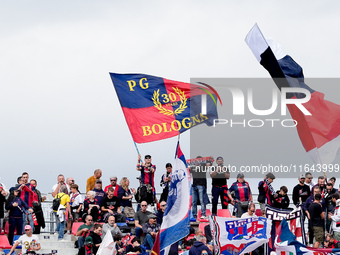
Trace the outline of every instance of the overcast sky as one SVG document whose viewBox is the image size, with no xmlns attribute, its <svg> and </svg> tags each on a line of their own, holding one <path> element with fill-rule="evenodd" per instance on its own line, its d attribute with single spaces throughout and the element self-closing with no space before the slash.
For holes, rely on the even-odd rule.
<svg viewBox="0 0 340 255">
<path fill-rule="evenodd" d="M 110 175 L 127 176 L 132 180 L 132 186 L 136 186 L 135 176 L 139 174 L 134 170 L 137 155 L 108 72 L 125 73 L 144 73 L 189 83 L 191 77 L 270 77 L 258 63 L 243 40 L 256 21 L 265 35 L 274 38 L 304 69 L 305 77 L 339 77 L 339 32 L 340 22 L 338 1 L 236 1 L 27 1 L 20 1 L 0 1 L 0 120 L 0 172 L 1 179 L 9 188 L 23 171 L 29 172 L 32 178 L 36 178 L 41 191 L 50 191 L 59 173 L 72 176 L 84 192 L 86 179 L 93 174 L 93 169 L 100 168 L 104 171 L 103 180 L 106 185 Z M 142 154 L 151 154 L 157 167 L 156 181 L 157 187 L 166 162 L 173 162 L 177 138 L 137 146 Z M 189 137 L 187 133 L 181 137 L 183 152 L 189 154 Z M 339 86 L 332 95 L 339 95 Z M 299 148 L 298 153 L 306 153 Z"/>
</svg>

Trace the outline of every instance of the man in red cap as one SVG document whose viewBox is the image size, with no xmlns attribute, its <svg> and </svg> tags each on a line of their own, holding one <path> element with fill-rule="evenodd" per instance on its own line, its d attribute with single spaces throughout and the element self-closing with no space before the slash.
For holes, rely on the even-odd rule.
<svg viewBox="0 0 340 255">
<path fill-rule="evenodd" d="M 39 240 L 37 236 L 32 234 L 32 228 L 30 225 L 26 225 L 24 229 L 26 233 L 19 237 L 19 238 L 12 247 L 8 255 L 12 254 L 12 253 L 20 243 L 21 247 L 22 245 L 22 254 L 26 254 L 29 251 L 36 251 L 41 249 L 40 241 Z"/>
</svg>

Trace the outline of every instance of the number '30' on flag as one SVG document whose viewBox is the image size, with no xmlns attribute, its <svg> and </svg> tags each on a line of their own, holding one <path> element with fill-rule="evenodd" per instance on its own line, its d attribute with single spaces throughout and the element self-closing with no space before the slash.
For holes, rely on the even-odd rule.
<svg viewBox="0 0 340 255">
<path fill-rule="evenodd" d="M 217 100 L 221 101 L 216 91 L 208 85 L 203 86 L 174 81 L 159 77 L 143 74 L 122 74 L 110 73 L 111 78 L 113 83 L 129 128 L 134 141 L 138 143 L 150 142 L 168 138 L 175 136 L 199 124 L 204 123 L 208 125 L 212 125 L 214 119 L 218 119 L 217 112 Z"/>
<path fill-rule="evenodd" d="M 280 46 L 275 41 L 264 38 L 256 23 L 247 35 L 245 40 L 255 56 L 262 66 L 268 71 L 281 92 L 287 90 L 295 90 L 297 93 L 287 93 L 287 97 L 292 102 L 300 101 L 302 105 L 288 104 L 288 108 L 293 119 L 297 121 L 297 130 L 301 141 L 306 151 L 316 164 L 328 164 L 334 161 L 335 157 L 339 153 L 340 143 L 340 106 L 324 99 L 324 94 L 314 90 L 304 83 L 304 77 L 302 68 L 288 55 L 285 54 Z M 301 93 L 301 91 L 307 92 L 308 96 L 304 93 Z M 308 110 L 303 113 L 303 109 Z"/>
</svg>

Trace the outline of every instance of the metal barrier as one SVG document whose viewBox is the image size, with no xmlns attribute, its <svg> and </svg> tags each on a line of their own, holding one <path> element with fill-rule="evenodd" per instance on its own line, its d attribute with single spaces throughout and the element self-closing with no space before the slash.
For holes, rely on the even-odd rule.
<svg viewBox="0 0 340 255">
<path fill-rule="evenodd" d="M 51 200 L 47 200 L 43 202 L 42 203 L 42 208 L 44 216 L 46 228 L 41 230 L 41 233 L 53 233 L 55 232 L 56 224 L 56 220 L 55 215 L 52 210 L 51 208 L 52 204 L 52 202 Z"/>
<path fill-rule="evenodd" d="M 42 233 L 54 233 L 56 228 L 56 218 L 51 208 L 52 204 L 52 200 L 50 199 L 43 202 L 42 203 L 42 207 L 44 214 L 46 228 L 41 230 Z M 253 201 L 257 209 L 259 209 L 259 203 L 257 202 L 257 198 L 258 194 L 253 194 Z M 132 204 L 135 211 L 136 211 L 138 202 L 134 201 Z M 230 204 L 228 206 L 229 211 L 232 213 L 234 207 Z M 51 194 L 46 194 L 47 198 L 52 198 Z M 208 194 L 211 203 L 212 200 L 212 195 Z M 156 196 L 160 198 L 161 193 L 157 193 Z M 291 203 L 290 204 L 291 208 L 292 208 L 296 207 Z M 218 209 L 222 208 L 220 203 L 219 202 Z M 207 208 L 211 209 L 209 205 Z M 291 197 L 291 194 L 288 195 Z M 210 203 L 209 203 L 210 206 L 212 204 Z"/>
</svg>

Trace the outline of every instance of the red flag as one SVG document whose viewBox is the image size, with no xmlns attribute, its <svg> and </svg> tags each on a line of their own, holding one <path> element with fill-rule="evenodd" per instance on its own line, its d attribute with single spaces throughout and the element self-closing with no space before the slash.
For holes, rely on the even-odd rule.
<svg viewBox="0 0 340 255">
<path fill-rule="evenodd" d="M 160 235 L 161 234 L 157 233 L 154 244 L 151 254 L 152 255 L 159 255 L 160 253 Z"/>
<path fill-rule="evenodd" d="M 39 225 L 38 224 L 38 223 L 35 213 L 32 213 L 32 218 L 35 226 Z"/>
</svg>

